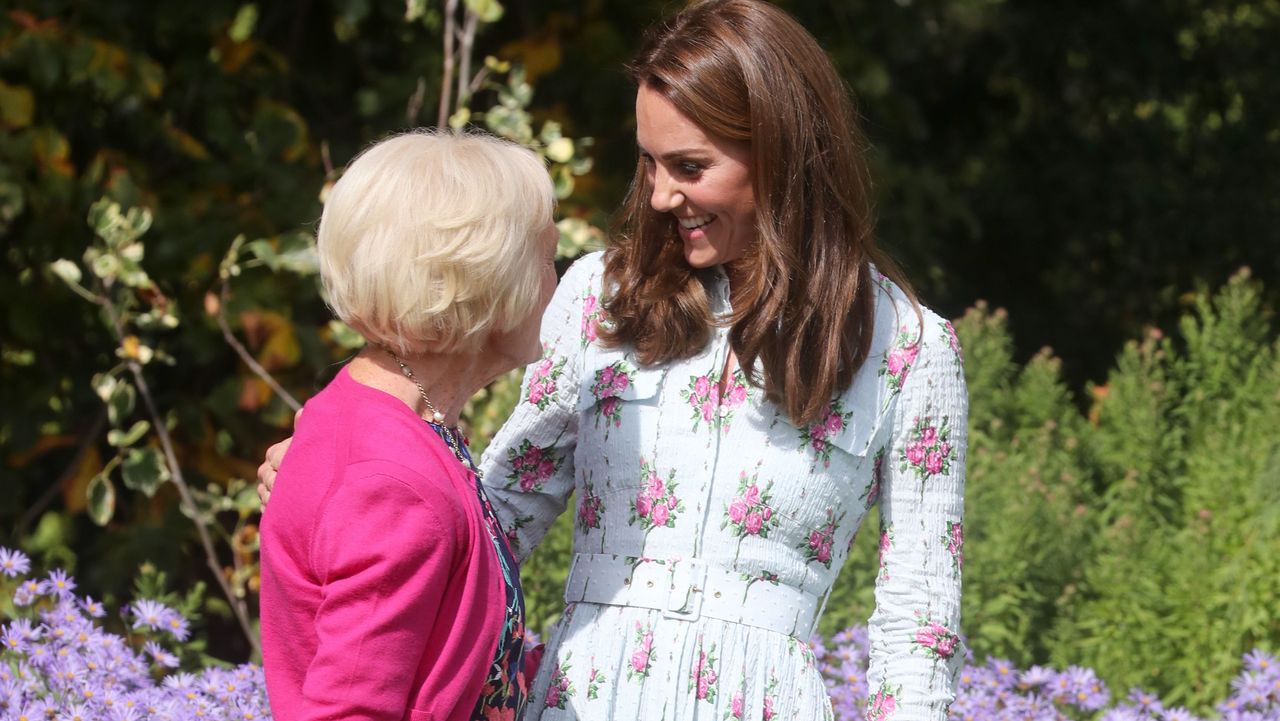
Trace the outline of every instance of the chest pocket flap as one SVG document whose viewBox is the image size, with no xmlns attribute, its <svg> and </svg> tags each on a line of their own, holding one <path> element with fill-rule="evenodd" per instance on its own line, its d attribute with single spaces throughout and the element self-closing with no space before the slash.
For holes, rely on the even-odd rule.
<svg viewBox="0 0 1280 721">
<path fill-rule="evenodd" d="M 605 403 L 615 404 L 622 401 L 643 401 L 654 399 L 659 393 L 666 373 L 665 368 L 640 368 L 629 353 L 614 351 L 606 351 L 589 354 L 579 390 L 577 408 L 580 412 Z"/>
</svg>

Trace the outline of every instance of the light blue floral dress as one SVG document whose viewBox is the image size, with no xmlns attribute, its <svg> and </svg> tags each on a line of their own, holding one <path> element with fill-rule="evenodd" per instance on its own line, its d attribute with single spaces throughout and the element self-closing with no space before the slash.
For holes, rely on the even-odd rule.
<svg viewBox="0 0 1280 721">
<path fill-rule="evenodd" d="M 873 351 L 848 390 L 833 398 L 819 422 L 799 429 L 738 372 L 721 380 L 729 348 L 727 327 L 715 328 L 704 351 L 689 359 L 642 369 L 627 349 L 604 349 L 596 338 L 601 315 L 602 257 L 599 253 L 579 260 L 566 274 L 543 320 L 544 359 L 527 370 L 520 404 L 485 453 L 482 466 L 490 497 L 521 558 L 527 557 L 574 494 L 574 564 L 566 590 L 567 609 L 551 633 L 524 718 L 533 720 L 830 719 L 833 711 L 807 642 L 865 515 L 877 504 L 883 521 L 875 611 L 871 619 L 870 719 L 944 720 L 962 655 L 958 637 L 967 402 L 958 343 L 951 325 L 926 309 L 916 310 L 896 285 L 879 275 Z M 717 270 L 705 283 L 719 319 L 730 311 L 727 278 Z"/>
</svg>

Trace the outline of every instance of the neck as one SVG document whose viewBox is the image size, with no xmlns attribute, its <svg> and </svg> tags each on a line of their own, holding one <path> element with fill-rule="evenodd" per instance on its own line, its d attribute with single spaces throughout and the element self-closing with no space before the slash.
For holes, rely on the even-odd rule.
<svg viewBox="0 0 1280 721">
<path fill-rule="evenodd" d="M 443 425 L 456 426 L 461 410 L 471 396 L 490 382 L 494 374 L 487 372 L 475 356 L 468 354 L 426 354 L 411 356 L 392 355 L 385 350 L 374 346 L 367 346 L 350 364 L 349 371 L 354 379 L 361 383 L 385 392 L 399 399 L 425 419 L 432 419 L 433 413 L 424 401 L 418 387 L 419 383 L 433 406 L 444 416 Z M 406 366 L 412 374 L 412 379 L 404 373 L 396 358 Z"/>
</svg>

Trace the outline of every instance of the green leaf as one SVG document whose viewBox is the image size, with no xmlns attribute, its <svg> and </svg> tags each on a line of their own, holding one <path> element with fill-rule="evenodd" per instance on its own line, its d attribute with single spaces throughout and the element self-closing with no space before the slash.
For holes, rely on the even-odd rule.
<svg viewBox="0 0 1280 721">
<path fill-rule="evenodd" d="M 25 543 L 26 550 L 33 553 L 46 554 L 60 547 L 64 547 L 74 541 L 74 526 L 69 516 L 64 512 L 49 511 L 42 515 L 35 528 Z"/>
<path fill-rule="evenodd" d="M 572 159 L 574 152 L 573 142 L 567 138 L 560 137 L 548 144 L 545 151 L 548 158 L 554 162 L 559 163 L 565 163 Z"/>
<path fill-rule="evenodd" d="M 363 336 L 346 324 L 336 319 L 329 322 L 328 327 L 333 341 L 343 348 L 351 350 L 358 349 L 364 347 L 366 342 Z"/>
<path fill-rule="evenodd" d="M 97 394 L 104 403 L 109 402 L 115 392 L 116 387 L 120 382 L 114 375 L 106 373 L 98 373 L 93 376 L 91 380 L 91 384 Z"/>
<path fill-rule="evenodd" d="M 112 425 L 119 426 L 134 410 L 136 403 L 136 392 L 133 386 L 127 382 L 118 382 L 112 389 L 110 399 L 107 404 L 109 419 Z"/>
<path fill-rule="evenodd" d="M 406 0 L 406 9 L 404 19 L 407 22 L 412 22 L 422 17 L 426 11 L 426 0 Z"/>
<path fill-rule="evenodd" d="M 471 118 L 471 112 L 469 108 L 461 107 L 449 118 L 448 123 L 452 129 L 457 130 L 467 125 Z"/>
<path fill-rule="evenodd" d="M 554 185 L 554 189 L 556 198 L 561 199 L 567 198 L 573 191 L 575 183 L 573 176 L 569 168 L 563 165 L 558 165 L 551 173 Z"/>
<path fill-rule="evenodd" d="M 0 126 L 12 129 L 24 128 L 31 124 L 34 113 L 34 96 L 30 89 L 23 86 L 12 86 L 0 80 Z"/>
<path fill-rule="evenodd" d="M 111 253 L 103 253 L 101 254 L 96 254 L 91 263 L 91 269 L 95 275 L 104 280 L 113 279 L 121 271 L 121 265 L 118 257 Z"/>
<path fill-rule="evenodd" d="M 122 466 L 122 477 L 126 487 L 143 492 L 147 497 L 152 497 L 160 485 L 168 481 L 171 476 L 162 456 L 157 449 L 147 447 L 131 449 Z"/>
<path fill-rule="evenodd" d="M 228 32 L 230 39 L 237 43 L 245 42 L 252 34 L 258 19 L 258 6 L 254 3 L 248 3 L 239 8 Z"/>
<path fill-rule="evenodd" d="M 138 420 L 127 432 L 116 429 L 109 431 L 107 437 L 108 443 L 116 447 L 127 447 L 132 445 L 142 438 L 150 428 L 149 422 L 145 420 Z"/>
<path fill-rule="evenodd" d="M 277 241 L 278 245 L 267 239 L 257 239 L 246 244 L 247 250 L 261 262 L 273 271 L 288 271 L 303 276 L 309 276 L 318 273 L 318 258 L 313 237 L 305 233 L 296 233 L 290 235 L 280 236 Z"/>
<path fill-rule="evenodd" d="M 116 493 L 113 485 L 105 474 L 100 473 L 91 480 L 86 490 L 87 510 L 92 521 L 99 526 L 104 526 L 110 521 L 114 514 L 116 501 Z"/>
<path fill-rule="evenodd" d="M 475 14 L 482 22 L 491 23 L 498 21 L 502 16 L 504 12 L 504 8 L 498 0 L 466 0 L 466 5 L 469 11 Z"/>
<path fill-rule="evenodd" d="M 65 259 L 60 259 L 50 264 L 50 270 L 57 276 L 69 285 L 75 284 L 79 284 L 82 278 L 82 274 L 78 265 L 72 261 Z"/>
</svg>

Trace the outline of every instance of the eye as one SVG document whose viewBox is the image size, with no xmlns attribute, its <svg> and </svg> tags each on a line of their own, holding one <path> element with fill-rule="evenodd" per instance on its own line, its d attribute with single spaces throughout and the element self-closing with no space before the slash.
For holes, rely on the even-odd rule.
<svg viewBox="0 0 1280 721">
<path fill-rule="evenodd" d="M 686 161 L 679 163 L 678 168 L 683 175 L 690 176 L 697 176 L 705 169 L 703 165 L 699 163 L 689 161 Z"/>
</svg>

